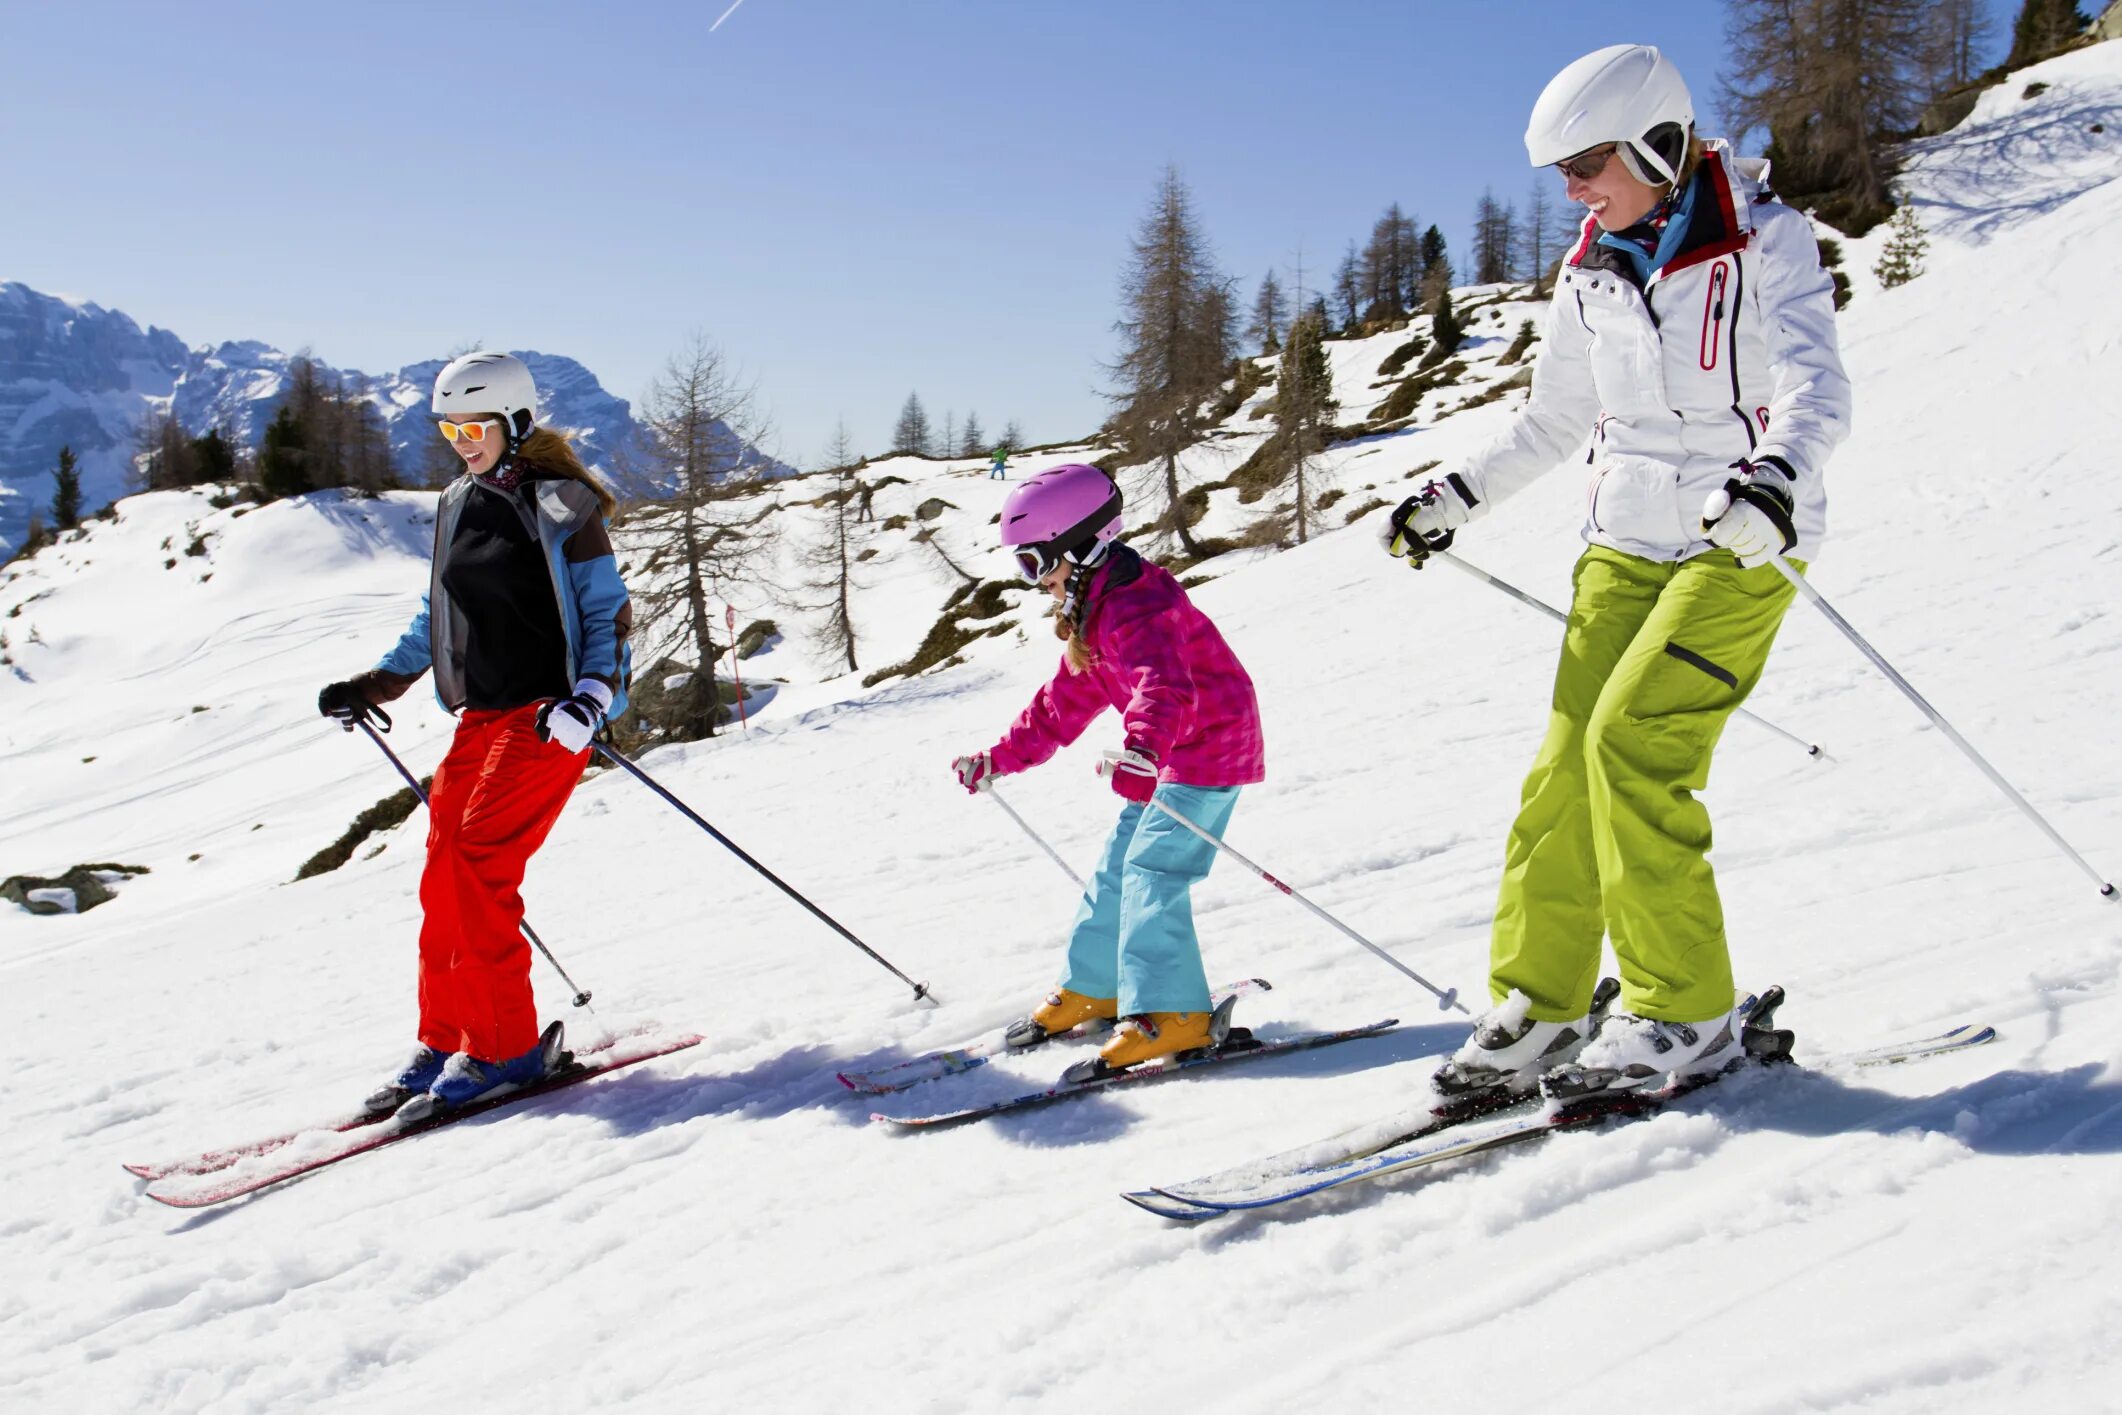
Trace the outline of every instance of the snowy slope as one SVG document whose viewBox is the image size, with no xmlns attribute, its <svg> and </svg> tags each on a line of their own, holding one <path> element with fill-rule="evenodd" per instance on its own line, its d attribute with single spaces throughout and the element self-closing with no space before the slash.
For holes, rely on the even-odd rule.
<svg viewBox="0 0 2122 1415">
<path fill-rule="evenodd" d="M 10 1409 L 365 1410 L 413 1408 L 1034 1410 L 1194 1400 L 1220 1408 L 1642 1408 L 1647 1400 L 1743 1411 L 2113 1410 L 2122 1243 L 2122 921 L 1815 613 L 1796 607 L 1754 709 L 1828 746 L 1828 763 L 1734 722 L 1709 795 L 1741 979 L 1785 984 L 1807 1072 L 1759 1077 L 1655 1119 L 1193 1231 L 1166 1227 L 1113 1197 L 1328 1132 L 1406 1098 L 1427 1057 L 1464 1035 L 1421 994 L 1243 874 L 1220 868 L 1197 894 L 1211 973 L 1276 981 L 1242 1016 L 1263 1031 L 1403 1016 L 1393 1037 L 935 1135 L 882 1135 L 830 1073 L 964 1038 L 1022 1008 L 1051 977 L 1072 891 L 998 811 L 949 783 L 948 756 L 991 741 L 1054 661 L 1041 625 L 975 643 L 966 665 L 864 691 L 806 665 L 753 733 L 651 754 L 646 767 L 945 999 L 928 1010 L 625 778 L 588 780 L 530 872 L 530 915 L 613 1024 L 653 1018 L 708 1034 L 685 1056 L 366 1158 L 248 1204 L 188 1217 L 148 1205 L 117 1167 L 331 1112 L 395 1059 L 409 1029 L 419 818 L 337 874 L 288 886 L 295 864 L 393 783 L 370 749 L 311 716 L 314 687 L 380 653 L 418 595 L 426 500 L 413 496 L 214 513 L 202 498 L 141 497 L 88 538 L 1 575 L 0 872 L 52 872 L 91 857 L 155 868 L 82 917 L 0 914 L 0 961 L 13 1003 L 0 1172 L 0 1401 Z M 2018 136 L 2047 94 L 1948 134 L 1915 169 L 1919 201 L 1979 190 L 1997 220 L 1935 238 L 1930 273 L 1895 292 L 1862 289 L 1842 322 L 1859 430 L 1833 466 L 1833 538 L 1814 580 L 2093 859 L 2122 872 L 2122 535 L 2108 441 L 2084 414 L 2107 403 L 2122 312 L 2122 163 L 2096 181 L 2075 137 L 1998 162 L 1982 132 Z M 1232 840 L 1429 976 L 1476 989 L 1503 835 L 1544 718 L 1553 626 L 1465 576 L 1386 561 L 1361 525 L 1284 553 L 1226 557 L 1198 596 L 1256 675 L 1267 717 L 1271 779 L 1240 802 Z M 1461 540 L 1466 558 L 1553 600 L 1565 598 L 1581 489 L 1566 467 Z M 1106 732 L 1008 789 L 1065 854 L 1086 864 L 1115 808 L 1089 771 Z M 1350 497 L 1392 497 L 1414 466 L 1454 456 L 1508 413 L 1499 403 L 1338 451 Z M 897 548 L 873 561 L 879 664 L 925 633 L 948 579 Z M 1988 1050 L 1881 1075 L 1835 1064 L 1836 1051 L 1974 1016 L 2003 1030 Z M 952 556 L 972 555 L 999 495 L 963 463 L 878 496 L 880 518 L 943 494 Z M 2057 105 L 2122 101 L 2122 44 L 2045 65 Z M 1050 1074 L 1052 1055 L 912 1092 L 894 1104 L 944 1103 Z M 438 758 L 448 724 L 409 697 L 394 741 L 421 770 Z M 541 964 L 546 1014 L 568 1008 Z"/>
</svg>

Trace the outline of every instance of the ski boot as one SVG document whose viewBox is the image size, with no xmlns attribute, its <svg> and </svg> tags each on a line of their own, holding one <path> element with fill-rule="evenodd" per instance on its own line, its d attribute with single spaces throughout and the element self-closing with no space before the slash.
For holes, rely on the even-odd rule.
<svg viewBox="0 0 2122 1415">
<path fill-rule="evenodd" d="M 1575 1058 L 1599 1031 L 1620 988 L 1617 980 L 1603 977 L 1595 989 L 1590 1011 L 1585 1017 L 1559 1022 L 1535 1021 L 1524 1016 L 1524 994 L 1516 993 L 1478 1019 L 1472 1036 L 1432 1074 L 1429 1085 L 1437 1098 L 1449 1102 L 1466 1102 L 1480 1098 L 1528 1094 L 1537 1087 L 1542 1075 Z"/>
<path fill-rule="evenodd" d="M 1773 988 L 1758 998 L 1749 996 L 1727 1014 L 1696 1023 L 1676 1023 L 1626 1014 L 1614 1016 L 1573 1062 L 1551 1070 L 1541 1081 L 1541 1090 L 1552 1099 L 1570 1101 L 1593 1095 L 1659 1089 L 1670 1079 L 1679 1088 L 1713 1076 L 1748 1059 L 1767 1061 L 1788 1060 L 1792 1041 L 1791 1032 L 1774 1030 L 1773 1014 L 1784 998 L 1781 988 Z"/>
<path fill-rule="evenodd" d="M 1037 1045 L 1089 1021 L 1117 1017 L 1116 999 L 1091 997 L 1062 988 L 1049 995 L 1043 1004 L 1028 1016 L 1012 1024 L 1005 1033 L 1005 1044 L 1012 1049 L 1022 1049 Z"/>
<path fill-rule="evenodd" d="M 370 1093 L 363 1103 L 364 1113 L 378 1115 L 394 1111 L 415 1096 L 427 1091 L 436 1081 L 447 1059 L 446 1054 L 422 1044 L 389 1083 Z"/>
<path fill-rule="evenodd" d="M 1071 1065 L 1062 1075 L 1064 1085 L 1105 1079 L 1146 1062 L 1251 1042 L 1251 1034 L 1244 1028 L 1233 1029 L 1230 1020 L 1237 999 L 1226 997 L 1212 1012 L 1157 1012 L 1132 1015 L 1123 1019 L 1097 1057 Z"/>
<path fill-rule="evenodd" d="M 463 1052 L 451 1055 L 426 1093 L 407 1101 L 398 1111 L 399 1118 L 415 1122 L 501 1092 L 530 1085 L 562 1070 L 573 1058 L 562 1047 L 564 1023 L 556 1020 L 546 1028 L 537 1045 L 519 1056 L 498 1062 L 482 1062 Z"/>
</svg>

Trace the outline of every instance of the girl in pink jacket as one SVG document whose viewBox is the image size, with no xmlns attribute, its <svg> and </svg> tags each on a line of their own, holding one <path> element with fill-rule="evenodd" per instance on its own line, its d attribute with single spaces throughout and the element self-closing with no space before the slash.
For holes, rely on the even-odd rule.
<svg viewBox="0 0 2122 1415">
<path fill-rule="evenodd" d="M 994 777 L 1027 770 L 1076 740 L 1107 706 L 1121 714 L 1125 751 L 1109 780 L 1126 802 L 1077 911 L 1060 986 L 1011 1036 L 1030 1043 L 1095 1018 L 1124 1018 L 1100 1057 L 1112 1069 L 1212 1044 L 1210 994 L 1193 924 L 1189 889 L 1211 869 L 1215 849 L 1151 804 L 1152 796 L 1218 837 L 1225 832 L 1240 788 L 1265 778 L 1261 725 L 1252 682 L 1222 637 L 1171 575 L 1119 542 L 1121 494 L 1111 479 L 1095 465 L 1071 464 L 1044 471 L 1017 488 L 1004 505 L 1001 534 L 1026 581 L 1044 587 L 1059 601 L 1055 632 L 1068 644 L 1058 672 L 996 745 L 952 762 L 960 783 L 975 793 Z"/>
</svg>

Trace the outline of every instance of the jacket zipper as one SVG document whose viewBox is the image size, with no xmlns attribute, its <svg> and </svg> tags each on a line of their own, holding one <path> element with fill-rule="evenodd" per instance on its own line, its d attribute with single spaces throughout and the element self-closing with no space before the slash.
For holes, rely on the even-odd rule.
<svg viewBox="0 0 2122 1415">
<path fill-rule="evenodd" d="M 1728 281 L 1728 269 L 1725 262 L 1719 260 L 1711 269 L 1705 293 L 1703 324 L 1698 353 L 1699 366 L 1706 371 L 1712 371 L 1716 368 L 1719 356 L 1719 346 L 1726 310 L 1725 303 Z"/>
</svg>

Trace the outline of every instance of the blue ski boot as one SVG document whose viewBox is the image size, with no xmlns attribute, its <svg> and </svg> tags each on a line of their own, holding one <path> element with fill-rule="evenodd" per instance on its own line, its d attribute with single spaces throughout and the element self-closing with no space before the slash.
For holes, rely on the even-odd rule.
<svg viewBox="0 0 2122 1415">
<path fill-rule="evenodd" d="M 444 1111 L 455 1109 L 499 1093 L 531 1085 L 562 1069 L 570 1058 L 562 1047 L 564 1024 L 556 1020 L 545 1029 L 537 1044 L 519 1056 L 498 1062 L 482 1062 L 461 1051 L 448 1057 L 425 1094 L 407 1101 L 397 1113 L 401 1119 L 415 1122 Z"/>
<path fill-rule="evenodd" d="M 437 1081 L 447 1059 L 447 1055 L 422 1044 L 393 1078 L 368 1096 L 363 1103 L 364 1112 L 371 1114 L 382 1114 L 396 1110 L 413 1097 L 424 1093 Z"/>
</svg>

